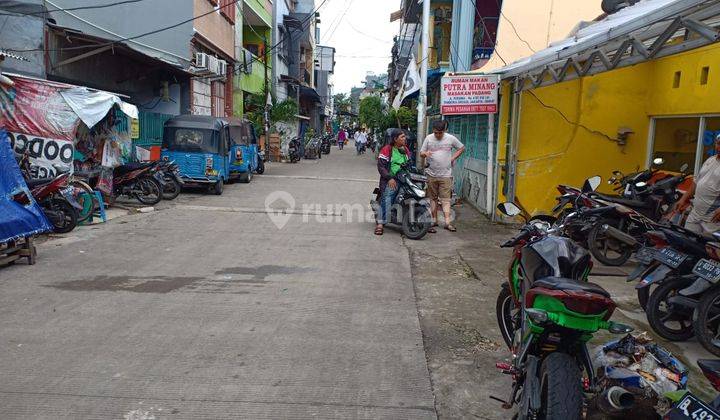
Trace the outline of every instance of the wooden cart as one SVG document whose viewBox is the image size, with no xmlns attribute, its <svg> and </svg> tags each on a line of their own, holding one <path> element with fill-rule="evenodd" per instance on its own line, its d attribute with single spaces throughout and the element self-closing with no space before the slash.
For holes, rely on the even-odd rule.
<svg viewBox="0 0 720 420">
<path fill-rule="evenodd" d="M 22 258 L 27 258 L 28 265 L 35 265 L 37 253 L 33 237 L 28 237 L 22 239 L 11 241 L 0 245 L 0 266 L 13 264 L 18 260 Z"/>
</svg>

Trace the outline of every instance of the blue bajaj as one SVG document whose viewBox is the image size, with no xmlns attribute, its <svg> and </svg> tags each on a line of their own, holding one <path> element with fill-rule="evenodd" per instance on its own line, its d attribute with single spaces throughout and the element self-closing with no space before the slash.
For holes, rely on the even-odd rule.
<svg viewBox="0 0 720 420">
<path fill-rule="evenodd" d="M 253 126 L 249 121 L 237 118 L 229 118 L 230 132 L 231 141 L 236 148 L 235 153 L 232 157 L 230 171 L 232 175 L 237 177 L 242 183 L 249 183 L 252 179 L 254 173 L 262 174 L 264 171 L 264 163 L 263 158 L 259 150 L 257 139 Z"/>
<path fill-rule="evenodd" d="M 204 186 L 217 195 L 222 195 L 224 184 L 233 180 L 231 165 L 237 155 L 239 146 L 235 145 L 230 136 L 229 125 L 224 119 L 207 116 L 180 115 L 169 120 L 165 124 L 163 138 L 162 159 L 168 161 L 174 161 L 178 167 L 181 177 L 187 186 Z"/>
</svg>

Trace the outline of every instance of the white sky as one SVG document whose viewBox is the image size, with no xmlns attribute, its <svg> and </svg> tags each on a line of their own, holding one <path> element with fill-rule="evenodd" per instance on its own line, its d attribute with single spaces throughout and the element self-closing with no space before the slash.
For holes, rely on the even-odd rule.
<svg viewBox="0 0 720 420">
<path fill-rule="evenodd" d="M 367 72 L 371 71 L 377 74 L 386 73 L 390 59 L 393 38 L 399 32 L 399 22 L 390 23 L 390 14 L 400 9 L 400 0 L 328 0 L 319 11 L 321 20 L 321 44 L 336 48 L 336 64 L 333 80 L 335 93 L 348 93 L 353 86 L 361 86 Z M 317 6 L 322 0 L 315 0 Z"/>
</svg>

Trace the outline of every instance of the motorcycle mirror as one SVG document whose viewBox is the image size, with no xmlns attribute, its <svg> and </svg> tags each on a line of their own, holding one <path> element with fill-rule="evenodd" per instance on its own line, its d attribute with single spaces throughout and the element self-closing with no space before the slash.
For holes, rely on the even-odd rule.
<svg viewBox="0 0 720 420">
<path fill-rule="evenodd" d="M 688 171 L 689 165 L 686 163 L 684 163 L 680 168 L 680 172 L 682 173 L 686 173 L 687 169 Z"/>
<path fill-rule="evenodd" d="M 599 176 L 594 176 L 592 177 L 587 179 L 584 184 L 583 186 L 582 193 L 586 193 L 594 191 L 598 188 L 602 181 L 602 178 Z"/>
<path fill-rule="evenodd" d="M 664 159 L 661 157 L 656 157 L 653 161 L 653 165 L 658 166 L 664 164 Z"/>
<path fill-rule="evenodd" d="M 520 208 L 515 204 L 511 202 L 506 202 L 498 204 L 497 209 L 506 216 L 513 217 L 520 215 L 522 212 Z"/>
<path fill-rule="evenodd" d="M 630 326 L 623 324 L 614 322 L 610 322 L 610 324 L 608 328 L 608 331 L 614 334 L 627 334 L 635 330 L 634 329 L 634 328 Z"/>
</svg>

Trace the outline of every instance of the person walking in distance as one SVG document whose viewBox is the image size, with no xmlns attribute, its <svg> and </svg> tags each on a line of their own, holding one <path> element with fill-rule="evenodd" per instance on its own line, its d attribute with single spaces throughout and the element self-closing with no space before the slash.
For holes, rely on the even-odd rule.
<svg viewBox="0 0 720 420">
<path fill-rule="evenodd" d="M 447 123 L 441 120 L 433 122 L 433 133 L 426 137 L 421 148 L 420 156 L 425 159 L 428 165 L 424 173 L 428 176 L 427 195 L 430 202 L 433 224 L 429 232 L 435 233 L 437 224 L 437 213 L 438 201 L 441 203 L 445 221 L 445 228 L 452 232 L 456 232 L 451 213 L 451 198 L 453 186 L 452 169 L 454 163 L 465 151 L 464 145 L 454 136 L 446 133 Z"/>
<path fill-rule="evenodd" d="M 343 150 L 343 148 L 347 138 L 347 134 L 344 128 L 341 128 L 338 134 L 338 137 L 337 142 L 339 150 Z"/>
<path fill-rule="evenodd" d="M 356 150 L 358 155 L 362 154 L 364 151 L 365 146 L 367 142 L 367 136 L 365 133 L 365 128 L 362 128 L 356 132 L 355 137 L 355 142 Z"/>
</svg>

